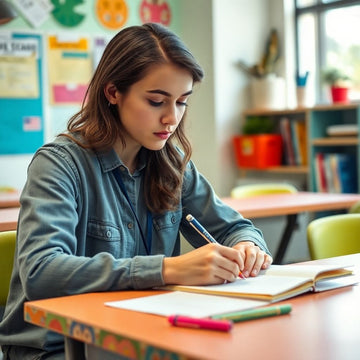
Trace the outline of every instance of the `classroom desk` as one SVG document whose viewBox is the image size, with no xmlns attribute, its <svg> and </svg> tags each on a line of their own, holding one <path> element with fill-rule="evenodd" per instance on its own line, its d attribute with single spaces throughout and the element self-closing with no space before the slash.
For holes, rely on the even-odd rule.
<svg viewBox="0 0 360 360">
<path fill-rule="evenodd" d="M 350 208 L 355 203 L 360 200 L 360 194 L 339 194 L 308 192 L 300 192 L 291 194 L 278 194 L 237 199 L 229 198 L 221 198 L 224 202 L 242 214 L 245 218 L 256 218 L 278 216 L 286 215 L 287 219 L 287 223 L 281 237 L 280 243 L 274 257 L 274 264 L 281 264 L 293 232 L 296 225 L 297 215 L 302 212 L 311 212 L 341 210 Z M 9 230 L 16 230 L 19 208 L 12 209 L 0 209 L 0 231 Z"/>
<path fill-rule="evenodd" d="M 237 199 L 227 197 L 221 199 L 227 204 L 242 214 L 246 219 L 279 216 L 287 216 L 287 222 L 282 234 L 279 245 L 275 254 L 274 259 L 274 264 L 281 264 L 282 262 L 293 232 L 295 228 L 298 214 L 302 212 L 310 212 L 329 211 L 349 209 L 354 204 L 360 200 L 360 194 L 339 194 L 329 193 L 307 192 L 300 192 L 288 194 L 275 194 Z"/>
<path fill-rule="evenodd" d="M 20 209 L 19 207 L 15 207 L 13 208 L 8 208 L 0 209 L 0 231 L 16 230 L 17 227 L 18 217 Z"/>
<path fill-rule="evenodd" d="M 104 302 L 132 298 L 160 293 L 160 291 L 131 291 L 96 293 L 85 294 L 27 302 L 24 311 L 26 321 L 55 331 L 64 335 L 68 360 L 82 360 L 83 343 L 87 342 L 118 353 L 133 359 L 198 359 L 209 360 L 256 359 L 279 360 L 285 359 L 298 360 L 302 359 L 315 360 L 354 360 L 359 358 L 360 341 L 360 285 L 356 285 L 315 294 L 309 293 L 280 302 L 292 304 L 292 312 L 288 315 L 266 318 L 234 324 L 234 328 L 229 334 L 215 331 L 173 327 L 168 323 L 166 317 L 104 306 Z M 354 264 L 356 273 L 360 273 L 360 253 L 341 257 L 314 261 L 309 263 L 331 263 Z"/>
<path fill-rule="evenodd" d="M 19 198 L 20 196 L 20 192 L 16 191 L 8 191 L 10 192 L 4 191 L 0 191 L 0 208 L 6 208 L 19 207 L 20 205 Z"/>
</svg>

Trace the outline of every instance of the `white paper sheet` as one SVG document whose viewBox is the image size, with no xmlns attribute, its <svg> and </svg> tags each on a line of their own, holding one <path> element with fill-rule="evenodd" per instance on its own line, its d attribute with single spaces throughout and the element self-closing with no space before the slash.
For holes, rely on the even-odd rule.
<svg viewBox="0 0 360 360">
<path fill-rule="evenodd" d="M 168 293 L 126 300 L 107 302 L 104 305 L 124 309 L 148 313 L 165 316 L 176 315 L 182 315 L 196 317 L 206 317 L 218 314 L 244 310 L 267 305 L 267 302 L 229 297 L 191 293 L 176 291 Z"/>
</svg>

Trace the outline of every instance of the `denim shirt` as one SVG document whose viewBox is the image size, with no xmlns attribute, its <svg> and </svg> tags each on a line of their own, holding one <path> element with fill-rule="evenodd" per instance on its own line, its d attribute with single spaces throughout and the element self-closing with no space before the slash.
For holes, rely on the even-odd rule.
<svg viewBox="0 0 360 360">
<path fill-rule="evenodd" d="M 162 274 L 163 258 L 180 255 L 180 232 L 195 248 L 204 245 L 204 241 L 184 219 L 188 213 L 194 215 L 220 243 L 231 247 L 240 241 L 251 240 L 263 250 L 269 253 L 260 231 L 248 220 L 222 202 L 207 181 L 190 161 L 184 176 L 181 201 L 176 211 L 169 211 L 160 215 L 154 214 L 152 220 L 152 242 L 151 255 L 146 254 L 136 217 L 145 233 L 147 219 L 143 191 L 143 178 L 146 165 L 146 150 L 142 150 L 137 170 L 131 174 L 113 150 L 104 153 L 82 148 L 66 137 L 59 137 L 53 142 L 45 145 L 36 152 L 29 166 L 27 180 L 20 199 L 21 206 L 18 225 L 16 252 L 9 297 L 3 320 L 0 325 L 0 344 L 26 346 L 50 350 L 63 346 L 61 336 L 23 322 L 23 305 L 24 301 L 90 292 L 144 289 L 164 285 Z M 113 173 L 114 168 L 119 170 L 136 215 L 133 212 Z"/>
</svg>

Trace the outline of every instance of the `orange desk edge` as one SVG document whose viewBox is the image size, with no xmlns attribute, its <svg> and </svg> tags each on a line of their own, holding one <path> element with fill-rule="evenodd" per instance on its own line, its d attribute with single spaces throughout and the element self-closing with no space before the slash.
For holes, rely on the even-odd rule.
<svg viewBox="0 0 360 360">
<path fill-rule="evenodd" d="M 19 207 L 20 205 L 19 199 L 20 197 L 20 192 L 16 191 L 8 191 L 10 192 L 4 191 L 0 191 L 0 208 L 6 208 Z"/>
<path fill-rule="evenodd" d="M 17 227 L 18 217 L 20 209 L 19 207 L 14 207 L 16 208 L 12 208 L 0 209 L 0 231 L 16 230 Z"/>
<path fill-rule="evenodd" d="M 159 291 L 133 291 L 94 293 L 27 302 L 25 306 L 25 320 L 35 324 L 62 333 L 70 339 L 74 338 L 116 351 L 131 358 L 150 358 L 149 353 L 159 359 L 209 359 L 213 360 L 224 359 L 303 359 L 305 354 L 307 359 L 325 359 L 329 360 L 348 359 L 355 359 L 358 355 L 360 339 L 360 305 L 360 286 L 357 285 L 315 294 L 305 294 L 279 303 L 292 303 L 292 314 L 276 317 L 266 318 L 234 324 L 233 330 L 228 333 L 206 330 L 172 327 L 165 317 L 143 313 L 107 307 L 104 302 L 157 294 Z M 357 273 L 360 271 L 360 253 L 336 258 L 315 261 L 312 263 L 338 263 L 355 264 Z"/>
<path fill-rule="evenodd" d="M 244 217 L 251 218 L 269 217 L 274 216 L 279 216 L 304 212 L 316 212 L 330 210 L 338 210 L 350 208 L 355 203 L 360 200 L 360 194 L 347 194 L 329 193 L 307 192 L 297 192 L 299 193 L 285 194 L 271 194 L 264 196 L 258 196 L 246 198 L 236 199 L 228 197 L 222 198 L 225 203 L 242 214 Z"/>
</svg>

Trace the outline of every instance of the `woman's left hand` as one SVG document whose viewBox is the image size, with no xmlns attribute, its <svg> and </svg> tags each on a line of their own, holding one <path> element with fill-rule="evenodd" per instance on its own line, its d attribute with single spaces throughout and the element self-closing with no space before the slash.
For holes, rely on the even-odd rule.
<svg viewBox="0 0 360 360">
<path fill-rule="evenodd" d="M 257 245 L 250 241 L 244 241 L 237 244 L 233 247 L 239 251 L 244 264 L 242 269 L 240 269 L 242 273 L 245 277 L 254 276 L 258 276 L 260 269 L 266 269 L 270 266 L 273 261 L 272 257 L 265 252 L 260 249 Z"/>
</svg>

